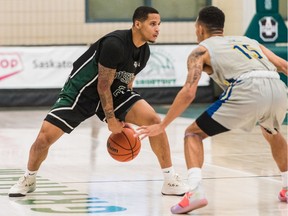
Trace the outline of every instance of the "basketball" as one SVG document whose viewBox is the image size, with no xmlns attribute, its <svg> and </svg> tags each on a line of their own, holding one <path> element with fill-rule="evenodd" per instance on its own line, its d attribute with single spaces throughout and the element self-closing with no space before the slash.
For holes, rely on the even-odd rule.
<svg viewBox="0 0 288 216">
<path fill-rule="evenodd" d="M 108 137 L 107 144 L 107 150 L 111 157 L 116 160 L 120 162 L 127 162 L 132 160 L 139 154 L 141 147 L 141 143 L 139 137 L 134 137 L 134 133 L 135 133 L 133 129 L 128 127 L 124 127 L 121 133 L 116 134 L 112 134 Z"/>
</svg>

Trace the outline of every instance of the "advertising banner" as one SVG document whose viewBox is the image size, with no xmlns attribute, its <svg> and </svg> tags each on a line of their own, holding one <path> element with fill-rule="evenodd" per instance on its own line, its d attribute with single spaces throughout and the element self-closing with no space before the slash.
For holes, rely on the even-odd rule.
<svg viewBox="0 0 288 216">
<path fill-rule="evenodd" d="M 185 45 L 154 45 L 150 46 L 151 55 L 146 67 L 144 68 L 142 72 L 138 74 L 135 80 L 134 87 L 178 87 L 183 86 L 186 80 L 187 74 L 187 57 L 197 45 Z M 202 73 L 202 75 L 198 85 L 201 86 L 208 86 L 210 78 L 206 73 Z"/>
<path fill-rule="evenodd" d="M 74 61 L 88 48 L 85 46 L 64 46 L 66 47 L 58 46 L 48 46 L 44 47 L 0 47 L 0 89 L 11 88 L 11 89 L 40 88 L 61 88 L 65 82 L 72 68 L 73 61 Z"/>
<path fill-rule="evenodd" d="M 62 87 L 71 71 L 73 62 L 89 48 L 86 46 L 40 46 L 35 47 L 0 47 L 0 89 L 23 89 L 62 88 Z M 143 88 L 150 87 L 178 87 L 183 85 L 186 79 L 187 73 L 186 65 L 187 57 L 194 47 L 195 49 L 195 45 L 150 45 L 151 55 L 146 67 L 142 72 L 138 74 L 133 87 L 139 87 Z M 203 73 L 199 85 L 204 86 L 209 86 L 209 77 Z"/>
</svg>

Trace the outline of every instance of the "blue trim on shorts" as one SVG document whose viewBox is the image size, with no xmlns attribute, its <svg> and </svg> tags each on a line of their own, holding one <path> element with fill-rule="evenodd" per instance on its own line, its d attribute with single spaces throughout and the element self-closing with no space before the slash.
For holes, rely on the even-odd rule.
<svg viewBox="0 0 288 216">
<path fill-rule="evenodd" d="M 220 95 L 219 99 L 212 104 L 206 111 L 209 116 L 211 117 L 222 105 L 224 103 L 229 100 L 230 97 L 232 93 L 232 89 L 234 85 L 234 83 L 230 83 L 232 84 Z"/>
</svg>

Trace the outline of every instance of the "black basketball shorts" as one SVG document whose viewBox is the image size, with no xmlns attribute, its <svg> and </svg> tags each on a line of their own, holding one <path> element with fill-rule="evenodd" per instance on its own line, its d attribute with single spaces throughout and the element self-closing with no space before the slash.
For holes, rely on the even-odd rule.
<svg viewBox="0 0 288 216">
<path fill-rule="evenodd" d="M 106 121 L 105 114 L 102 108 L 100 100 L 99 100 L 97 95 L 93 98 L 81 95 L 74 100 L 71 100 L 71 97 L 63 95 L 61 96 L 54 105 L 46 117 L 45 120 L 58 127 L 62 129 L 65 133 L 70 133 L 82 122 L 87 119 L 96 114 L 101 121 Z M 127 113 L 131 108 L 136 101 L 143 99 L 137 92 L 127 89 L 123 91 L 115 97 L 113 96 L 114 111 L 116 118 L 122 121 L 125 121 L 125 117 Z"/>
</svg>

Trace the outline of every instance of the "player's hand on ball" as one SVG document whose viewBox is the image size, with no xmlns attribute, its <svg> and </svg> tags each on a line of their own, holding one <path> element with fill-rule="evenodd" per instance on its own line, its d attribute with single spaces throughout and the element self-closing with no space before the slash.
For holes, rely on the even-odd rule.
<svg viewBox="0 0 288 216">
<path fill-rule="evenodd" d="M 130 124 L 126 122 L 125 121 L 123 129 L 124 128 L 129 128 L 133 130 L 134 132 L 134 130 L 131 124 Z"/>
<path fill-rule="evenodd" d="M 107 119 L 108 127 L 109 131 L 110 131 L 115 134 L 120 133 L 122 132 L 123 128 L 125 125 L 125 123 L 118 120 L 119 119 L 113 118 L 109 118 L 111 119 Z"/>
</svg>

